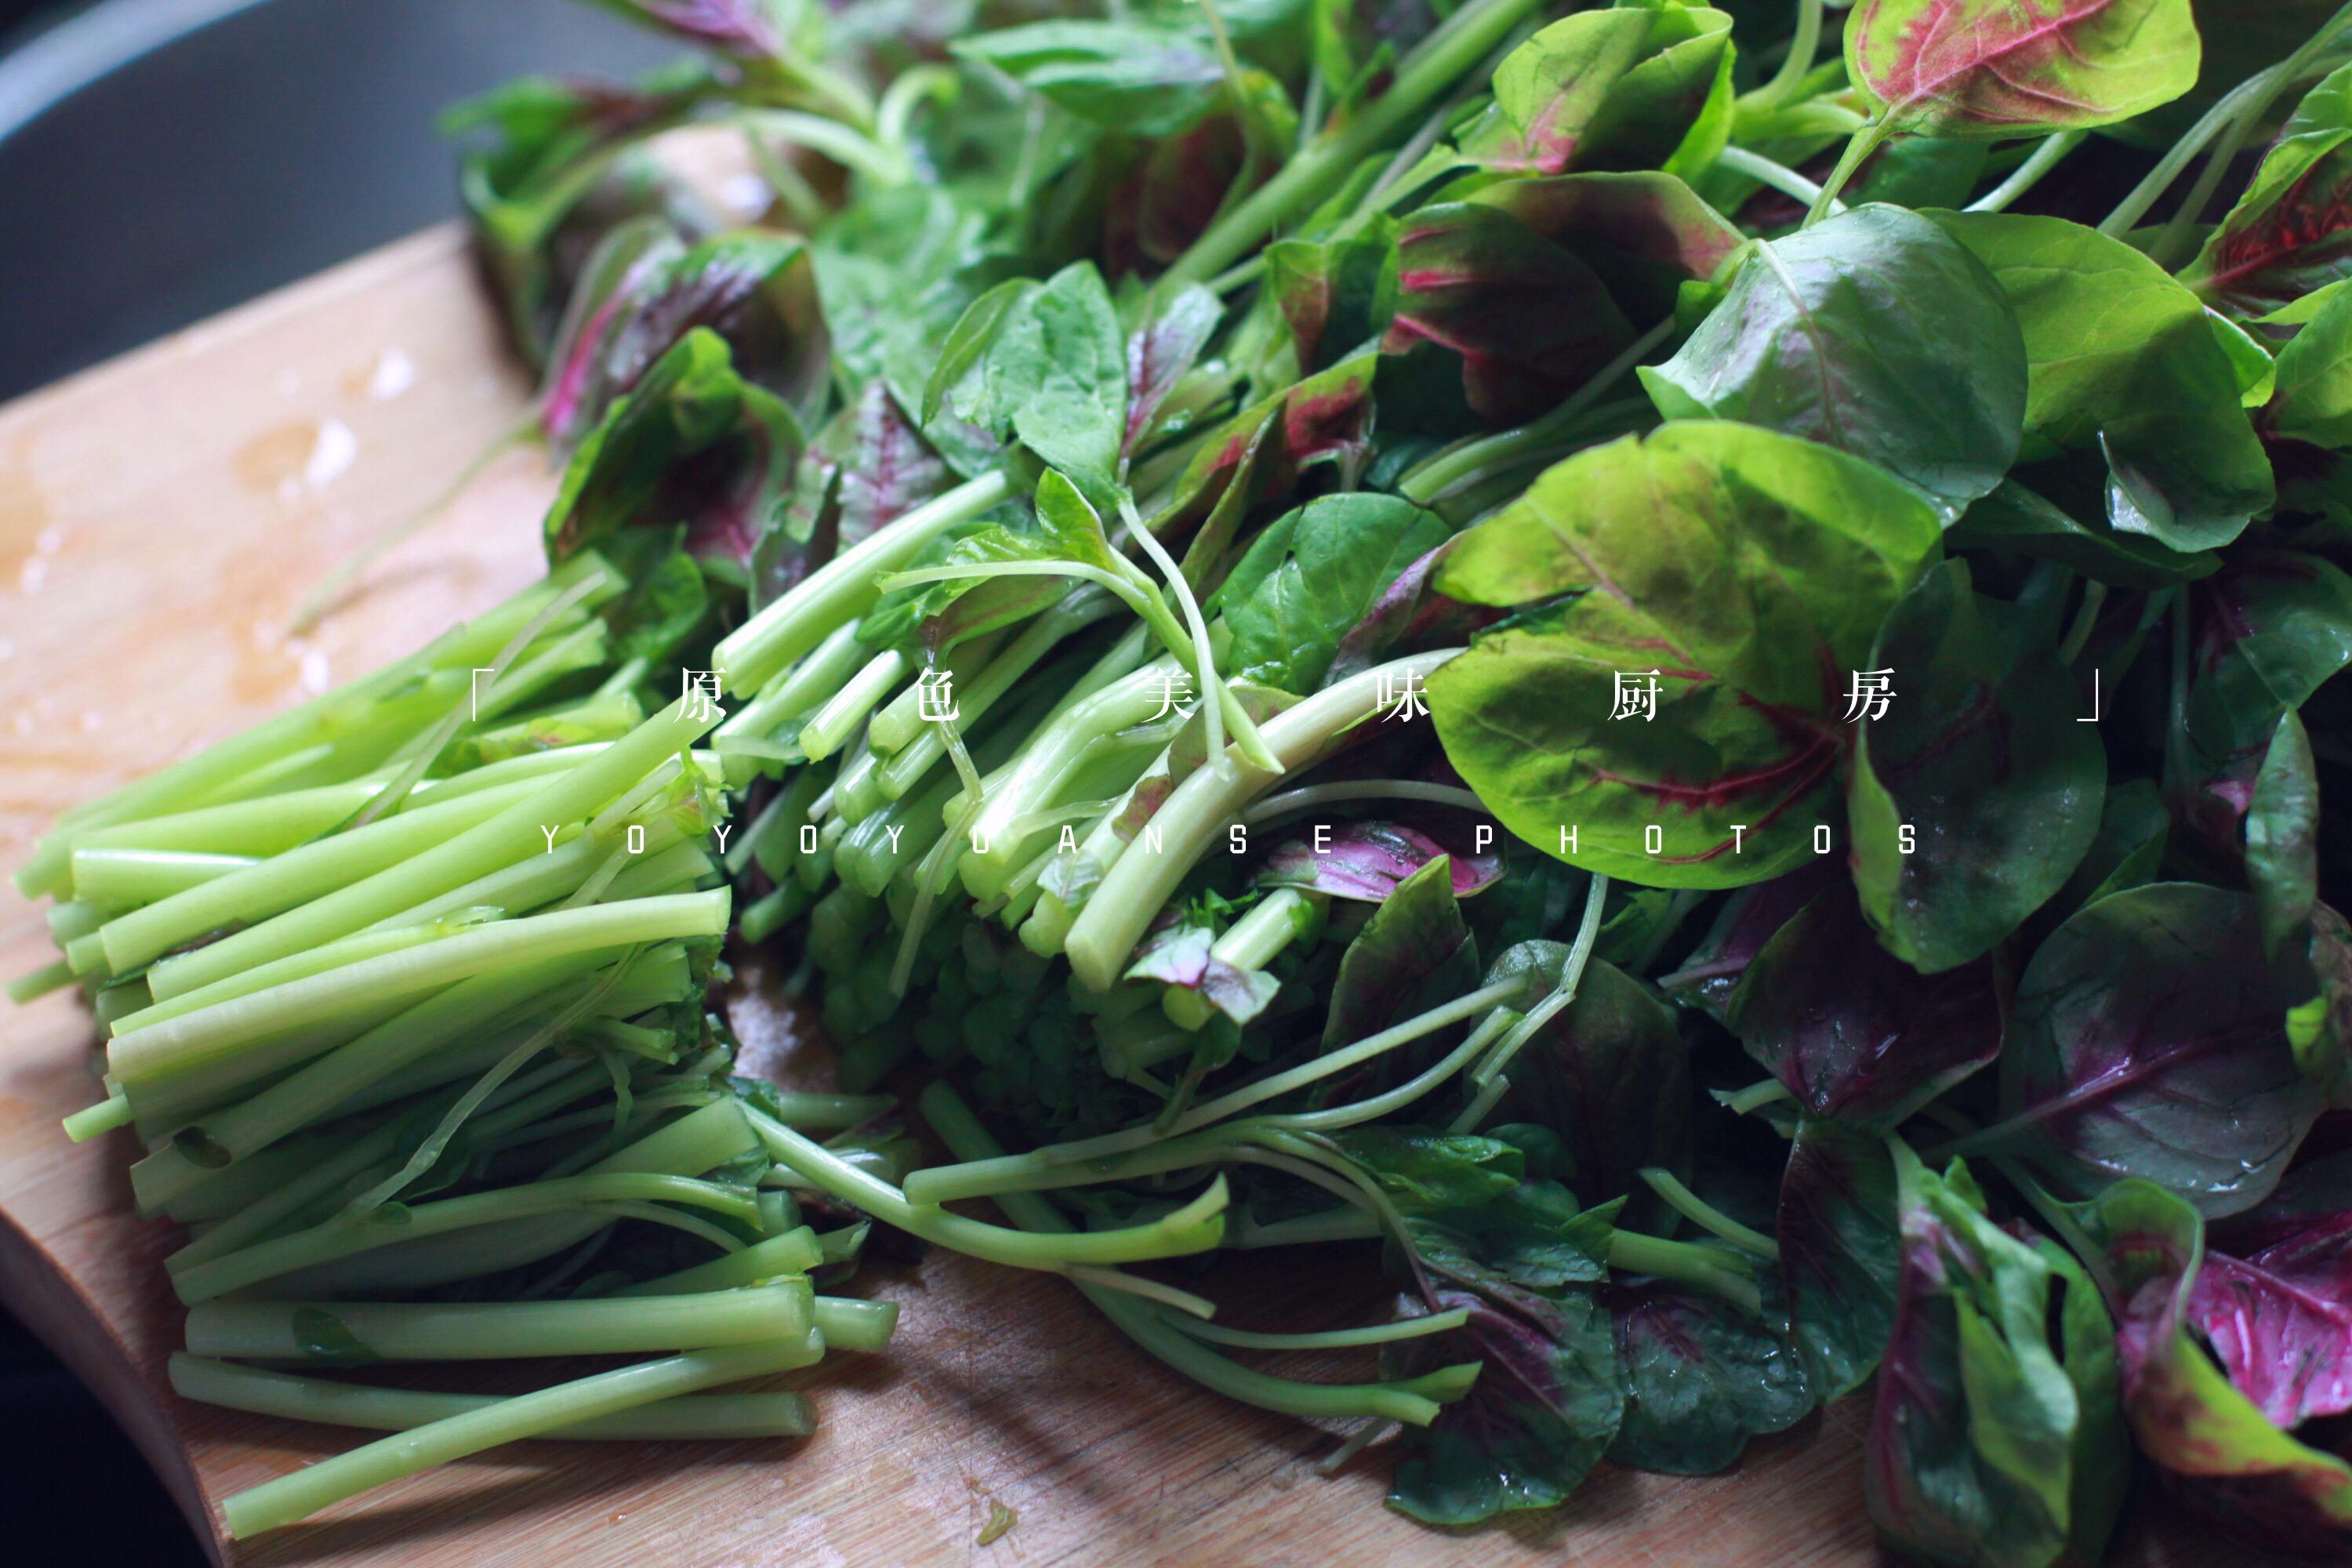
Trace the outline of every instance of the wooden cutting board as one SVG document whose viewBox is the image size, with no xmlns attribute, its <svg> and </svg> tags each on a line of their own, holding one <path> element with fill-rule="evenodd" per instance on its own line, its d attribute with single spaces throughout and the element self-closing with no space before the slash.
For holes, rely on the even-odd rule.
<svg viewBox="0 0 2352 1568">
<path fill-rule="evenodd" d="M 100 1394 L 222 1563 L 627 1565 L 1191 1563 L 1667 1563 L 1695 1568 L 1875 1561 L 1859 1489 L 1864 1402 L 1852 1400 L 1753 1448 L 1732 1475 L 1684 1481 L 1602 1468 L 1567 1509 L 1451 1539 L 1384 1510 L 1378 1450 L 1330 1479 L 1314 1473 L 1329 1435 L 1216 1399 L 1132 1349 L 1060 1281 L 937 1253 L 864 1277 L 904 1307 L 900 1334 L 886 1358 L 834 1361 L 798 1380 L 818 1395 L 821 1432 L 806 1442 L 520 1446 L 413 1479 L 258 1542 L 233 1547 L 216 1526 L 223 1497 L 352 1444 L 351 1434 L 184 1404 L 162 1375 L 183 1321 L 160 1268 L 174 1229 L 131 1215 L 122 1136 L 72 1147 L 57 1120 L 94 1098 L 92 1026 L 72 992 L 0 1013 L 0 1298 Z M 425 233 L 0 410 L 0 868 L 14 868 L 55 814 L 417 646 L 534 578 L 551 477 L 534 450 L 497 461 L 436 525 L 377 565 L 360 592 L 306 639 L 285 635 L 300 599 L 334 564 L 421 506 L 521 416 L 529 388 L 502 347 L 454 229 Z M 1375 1285 L 1305 1252 L 1272 1261 L 1227 1317 L 1244 1327 L 1328 1325 Z M 2118 1559 L 2136 1564 L 2205 1564 L 2244 1558 L 2144 1493 Z M 0 887 L 0 977 L 50 960 L 42 912 Z M 790 1019 L 753 1002 L 739 1016 L 751 1046 L 793 1071 Z M 987 1547 L 975 1539 L 1000 1502 L 1018 1523 Z"/>
</svg>

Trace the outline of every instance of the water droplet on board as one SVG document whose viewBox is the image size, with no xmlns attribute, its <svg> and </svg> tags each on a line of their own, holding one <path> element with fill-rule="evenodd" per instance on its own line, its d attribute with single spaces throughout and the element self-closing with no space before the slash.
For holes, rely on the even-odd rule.
<svg viewBox="0 0 2352 1568">
<path fill-rule="evenodd" d="M 315 443 L 305 463 L 302 473 L 304 483 L 312 489 L 320 489 L 331 482 L 350 468 L 358 452 L 358 437 L 346 423 L 331 416 L 318 425 Z"/>
<path fill-rule="evenodd" d="M 411 387 L 417 378 L 414 362 L 401 349 L 385 349 L 379 357 L 367 381 L 366 390 L 369 396 L 378 401 L 388 401 L 398 396 Z"/>
</svg>

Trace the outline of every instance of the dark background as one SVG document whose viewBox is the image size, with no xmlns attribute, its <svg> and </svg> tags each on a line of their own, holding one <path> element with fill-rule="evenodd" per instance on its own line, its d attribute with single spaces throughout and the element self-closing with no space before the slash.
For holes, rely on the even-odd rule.
<svg viewBox="0 0 2352 1568">
<path fill-rule="evenodd" d="M 455 213 L 452 154 L 432 128 L 438 109 L 517 74 L 634 71 L 676 51 L 574 0 L 109 0 L 79 7 L 45 0 L 0 0 L 0 400 L 15 395 Z M 0 1549 L 16 1567 L 192 1568 L 205 1559 L 147 1466 L 92 1398 L 15 1321 L 0 1311 Z"/>
</svg>

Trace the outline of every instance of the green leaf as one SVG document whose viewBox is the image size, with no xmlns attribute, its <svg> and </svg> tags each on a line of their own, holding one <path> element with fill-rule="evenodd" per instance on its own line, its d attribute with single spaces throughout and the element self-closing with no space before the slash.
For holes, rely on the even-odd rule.
<svg viewBox="0 0 2352 1568">
<path fill-rule="evenodd" d="M 1207 39 L 1198 32 L 1133 22 L 1070 19 L 1038 22 L 951 41 L 950 47 L 961 58 L 991 65 L 1070 113 L 1097 125 L 1146 138 L 1171 136 L 1198 121 L 1211 110 L 1226 85 L 1223 68 Z"/>
<path fill-rule="evenodd" d="M 2108 788 L 2096 835 L 2068 881 L 2048 906 L 2055 913 L 2067 914 L 2110 894 L 2155 881 L 2168 837 L 2171 819 L 2154 780 L 2136 779 Z"/>
<path fill-rule="evenodd" d="M 1675 972 L 1659 977 L 1656 984 L 1674 1001 L 1721 1022 L 1746 971 L 1770 939 L 1814 899 L 1842 878 L 1842 870 L 1826 857 L 1818 857 L 1785 876 L 1736 890 L 1727 899 L 1706 934 Z"/>
<path fill-rule="evenodd" d="M 1807 437 L 1877 464 L 1921 489 L 1950 522 L 1969 502 L 1992 490 L 2017 455 L 2027 397 L 2027 362 L 2018 324 L 1992 276 L 1970 252 L 1923 216 L 1893 207 L 1868 205 L 1776 241 L 1760 241 L 1733 277 L 1727 295 L 1668 362 L 1641 370 L 1643 384 L 1667 419 L 1730 418 Z"/>
<path fill-rule="evenodd" d="M 2240 324 L 2208 306 L 2205 318 L 2238 377 L 2242 405 L 2252 410 L 2268 405 L 2276 389 L 2276 367 L 2272 351 Z"/>
<path fill-rule="evenodd" d="M 2053 648 L 2031 637 L 2025 610 L 1973 593 L 1967 563 L 1956 560 L 1927 574 L 1889 615 L 1872 657 L 1872 668 L 1895 669 L 1904 683 L 1885 715 L 1862 721 L 1850 801 L 1855 879 L 1864 910 L 1890 951 L 1923 973 L 1952 969 L 1991 950 L 2062 887 L 2095 834 L 2105 783 L 2105 752 L 2095 726 L 2078 722 L 2083 706 Z"/>
<path fill-rule="evenodd" d="M 1961 1568 L 2046 1568 L 2074 1549 L 2086 1563 L 2099 1561 L 2127 1479 L 2112 1326 L 2090 1280 L 2071 1258 L 2046 1241 L 2019 1237 L 1987 1218 L 1983 1196 L 1961 1163 L 1939 1177 L 1899 1144 L 1895 1150 L 1904 1258 L 1897 1314 L 1878 1383 L 1864 1474 L 1869 1510 L 1885 1540 L 1904 1556 Z"/>
<path fill-rule="evenodd" d="M 1614 1434 L 1624 1405 L 1609 1321 L 1590 1287 L 1606 1279 L 1614 1205 L 1580 1213 L 1573 1196 L 1555 1182 L 1533 1179 L 1468 1205 L 1404 1216 L 1400 1248 L 1420 1290 L 1436 1312 L 1465 1308 L 1470 1316 L 1462 1330 L 1415 1340 L 1383 1358 L 1383 1373 L 1399 1377 L 1475 1360 L 1485 1368 L 1466 1396 L 1444 1408 L 1432 1427 L 1408 1432 L 1390 1505 L 1433 1523 L 1470 1523 L 1512 1510 L 1554 1506 L 1568 1496 L 1601 1456 Z M 1458 1169 L 1447 1186 L 1463 1186 L 1465 1174 Z"/>
<path fill-rule="evenodd" d="M 2105 513 L 2118 535 L 2138 534 L 2172 550 L 2190 552 L 2228 543 L 2273 500 L 2269 462 L 2242 407 L 2239 378 L 2196 297 L 2136 249 L 2080 225 L 2037 216 L 1952 214 L 1937 220 L 1983 261 L 2011 300 L 2023 332 L 2030 374 L 2021 461 L 2035 464 L 2061 456 L 2100 457 L 2112 476 L 2106 484 Z"/>
<path fill-rule="evenodd" d="M 2242 315 L 2257 316 L 2275 310 L 2352 274 L 2352 64 L 2336 69 L 2308 91 L 2234 205 L 2207 239 L 2198 257 L 2181 272 L 2182 280 L 2200 296 Z"/>
<path fill-rule="evenodd" d="M 1399 54 L 1422 41 L 1444 18 L 1448 8 L 1425 0 L 1312 0 L 1312 50 L 1317 72 L 1327 90 L 1327 99 L 1337 107 L 1348 105 L 1378 79 Z"/>
<path fill-rule="evenodd" d="M 1099 514 L 1075 483 L 1058 470 L 1048 469 L 1040 477 L 1034 497 L 1036 515 L 1045 537 L 1058 557 L 1115 572 L 1122 563 L 1106 534 Z"/>
<path fill-rule="evenodd" d="M 1431 678 L 1432 710 L 1450 760 L 1509 828 L 1538 847 L 1583 867 L 1649 886 L 1728 887 L 1768 879 L 1811 856 L 1811 826 L 1832 819 L 1837 768 L 1851 733 L 1841 722 L 1848 671 L 1864 668 L 1880 620 L 1939 550 L 1936 516 L 1914 492 L 1867 464 L 1814 444 L 1742 425 L 1695 422 L 1580 453 L 1546 472 L 1520 500 L 1460 539 L 1440 571 L 1439 588 L 1454 598 L 1504 606 L 1539 605 L 1486 633 Z M 1662 687 L 1655 721 L 1611 719 L 1618 673 L 1640 683 L 1655 668 Z M 1565 854 L 1559 838 L 1570 825 L 1580 829 L 1576 851 Z M 1644 851 L 1644 829 L 1657 827 L 1661 850 Z"/>
<path fill-rule="evenodd" d="M 1150 522 L 1155 536 L 1168 541 L 1194 534 L 1193 551 L 1217 561 L 1248 508 L 1263 498 L 1287 493 L 1304 468 L 1360 453 L 1369 439 L 1372 412 L 1372 382 L 1379 360 L 1376 354 L 1360 353 L 1304 378 L 1235 415 L 1203 441 Z"/>
<path fill-rule="evenodd" d="M 2188 0 L 1863 0 L 1845 28 L 1845 64 L 1874 120 L 1890 130 L 1946 138 L 2005 138 L 2112 124 L 2158 107 L 2191 89 L 2199 77 L 2200 40 Z"/>
<path fill-rule="evenodd" d="M 439 126 L 447 135 L 490 130 L 498 138 L 490 146 L 467 153 L 459 165 L 459 192 L 506 309 L 508 324 L 530 358 L 541 362 L 549 351 L 560 291 L 564 285 L 553 243 L 568 221 L 592 196 L 598 200 L 600 220 L 615 226 L 634 216 L 698 208 L 674 174 L 649 158 L 631 158 L 649 138 L 684 122 L 708 103 L 726 100 L 732 89 L 707 61 L 682 61 L 649 73 L 631 86 L 581 85 L 535 76 L 514 80 L 444 112 Z"/>
<path fill-rule="evenodd" d="M 631 393 L 612 404 L 603 419 L 576 447 L 543 524 L 550 560 L 559 560 L 627 530 L 685 526 L 684 548 L 734 585 L 747 584 L 761 536 L 781 510 L 803 443 L 789 406 L 736 373 L 728 344 L 713 331 L 698 326 L 648 367 Z"/>
<path fill-rule="evenodd" d="M 1525 1162 L 1519 1150 L 1490 1137 L 1447 1133 L 1426 1128 L 1376 1125 L 1348 1129 L 1331 1135 L 1341 1152 L 1366 1171 L 1402 1215 L 1416 1215 L 1482 1205 L 1519 1188 Z"/>
<path fill-rule="evenodd" d="M 1750 1437 L 1784 1431 L 1810 1413 L 1815 1403 L 1784 1325 L 1760 1320 L 1709 1293 L 1657 1280 L 1610 1292 L 1626 1396 L 1624 1416 L 1607 1455 L 1612 1462 L 1655 1473 L 1689 1476 L 1719 1472 L 1736 1463 Z"/>
<path fill-rule="evenodd" d="M 1007 313 L 1034 292 L 1039 285 L 1026 279 L 1007 279 L 981 294 L 959 315 L 941 349 L 938 362 L 924 387 L 919 422 L 927 426 L 936 418 L 952 389 L 981 363 L 1003 326 Z M 964 417 L 972 417 L 969 409 L 959 407 Z"/>
<path fill-rule="evenodd" d="M 2286 1012 L 2304 998 L 2273 976 L 2251 897 L 2196 884 L 2168 881 L 2114 894 L 2075 913 L 2043 942 L 2021 980 L 2001 1071 L 2001 1141 L 2087 1193 L 2125 1175 L 2150 1180 L 2216 1215 L 2243 1210 L 2269 1193 L 2321 1108 L 2321 1098 L 2299 1068 L 2285 1031 Z"/>
<path fill-rule="evenodd" d="M 2200 590 L 2209 598 L 2204 624 L 2210 627 L 2188 703 L 2189 735 L 2195 748 L 2200 777 L 2212 777 L 2268 744 L 2281 713 L 2301 708 L 2320 687 L 2352 663 L 2352 576 L 2316 555 L 2268 551 L 2237 556 L 2230 570 Z"/>
<path fill-rule="evenodd" d="M 1535 1178 L 1474 1205 L 1434 1210 L 1404 1217 L 1404 1232 L 1423 1267 L 1487 1293 L 1559 1292 L 1569 1287 L 1600 1283 L 1608 1278 L 1607 1258 L 1617 1205 L 1580 1211 L 1575 1196 L 1558 1182 Z"/>
<path fill-rule="evenodd" d="M 1079 262 L 1064 268 L 1009 311 L 984 360 L 985 405 L 966 416 L 981 425 L 1009 427 L 1036 455 L 1098 497 L 1113 487 L 1126 427 L 1126 345 L 1108 289 L 1092 263 Z"/>
<path fill-rule="evenodd" d="M 2275 436 L 2332 448 L 2352 447 L 2352 289 L 2332 292 L 2310 321 L 2277 354 L 2275 388 L 2263 416 L 2263 424 Z"/>
<path fill-rule="evenodd" d="M 626 392 L 646 365 L 635 351 L 618 353 L 623 337 L 643 341 L 642 321 L 647 304 L 689 248 L 676 226 L 664 216 L 646 215 L 625 220 L 608 230 L 581 267 L 547 357 L 540 389 L 539 424 L 552 447 L 564 452 L 604 414 L 612 397 Z M 657 352 L 670 346 L 667 340 L 652 346 Z M 625 368 L 626 380 L 612 373 Z"/>
<path fill-rule="evenodd" d="M 1264 531 L 1232 571 L 1219 598 L 1233 640 L 1228 667 L 1233 674 L 1303 696 L 1318 689 L 1342 639 L 1370 611 L 1383 591 L 1415 561 L 1451 536 L 1439 518 L 1398 498 L 1365 491 L 1322 497 L 1285 514 Z"/>
<path fill-rule="evenodd" d="M 711 613 L 712 596 L 703 571 L 682 547 L 682 528 L 666 538 L 646 530 L 643 543 L 618 551 L 608 542 L 606 554 L 639 555 L 642 561 L 626 563 L 630 579 L 626 590 L 603 611 L 613 634 L 612 653 L 616 660 L 643 658 L 655 665 L 681 662 L 679 654 Z"/>
<path fill-rule="evenodd" d="M 1499 172 L 1557 174 L 1572 168 L 1653 168 L 1665 165 L 1704 115 L 1722 81 L 1727 89 L 1732 18 L 1718 10 L 1677 5 L 1622 7 L 1581 12 L 1547 26 L 1507 55 L 1494 74 L 1494 103 L 1459 139 L 1464 161 Z"/>
<path fill-rule="evenodd" d="M 2080 523 L 2067 511 L 2012 478 L 1970 506 L 1954 528 L 1948 542 L 1953 548 L 2004 547 L 2060 565 L 2114 586 L 2156 590 L 2210 576 L 2220 567 L 2219 554 L 2207 549 L 2185 553 L 2143 536 L 2113 531 L 2102 520 L 2096 527 Z"/>
<path fill-rule="evenodd" d="M 2318 896 L 2317 841 L 2321 820 L 2320 792 L 2315 763 L 2307 734 L 2294 711 L 2283 713 L 2254 782 L 2245 826 L 2247 875 L 2258 906 L 2265 952 L 2273 952 L 2309 925 Z"/>
<path fill-rule="evenodd" d="M 1878 1137 L 1834 1122 L 1808 1120 L 1800 1121 L 1781 1184 L 1777 1226 L 1791 1335 L 1813 1395 L 1826 1405 L 1858 1387 L 1874 1371 L 1894 1326 L 1899 1264 L 1895 1176 L 1885 1146 Z"/>
</svg>

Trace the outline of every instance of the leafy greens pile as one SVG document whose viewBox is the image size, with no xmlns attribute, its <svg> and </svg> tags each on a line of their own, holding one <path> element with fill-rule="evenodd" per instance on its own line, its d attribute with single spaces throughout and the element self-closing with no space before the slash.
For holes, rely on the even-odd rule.
<svg viewBox="0 0 2352 1568">
<path fill-rule="evenodd" d="M 109 1033 L 109 1092 L 72 1130 L 135 1129 L 140 1203 L 200 1227 L 172 1269 L 194 1312 L 179 1383 L 194 1398 L 425 1431 L 398 1464 L 370 1446 L 232 1504 L 240 1531 L 282 1522 L 404 1468 L 521 1435 L 803 1429 L 796 1395 L 673 1395 L 880 1343 L 887 1310 L 811 1292 L 877 1221 L 997 1264 L 1065 1273 L 1141 1349 L 1230 1398 L 1354 1427 L 1333 1463 L 1402 1428 L 1391 1503 L 1444 1525 L 1563 1502 L 1599 1461 L 1701 1474 L 1850 1394 L 1870 1397 L 1866 1505 L 1889 1546 L 1923 1562 L 2033 1565 L 2102 1556 L 2137 1465 L 2249 1542 L 2329 1556 L 2352 1550 L 2352 942 L 2320 792 L 2340 772 L 2352 603 L 2352 8 L 2231 0 L 1635 0 L 1585 9 L 1520 0 L 1162 0 L 1041 18 L 1035 7 L 607 0 L 706 52 L 635 87 L 523 81 L 466 109 L 465 195 L 518 345 L 543 367 L 536 432 L 564 464 L 544 584 L 410 661 L 69 816 L 18 881 L 53 895 L 63 961 L 18 990 L 79 980 Z M 1231 1328 L 1160 1259 L 1375 1241 L 1402 1290 L 1390 1321 L 1290 1333 Z M 741 1076 L 706 999 L 728 931 L 784 954 L 838 1046 L 846 1096 L 797 1095 Z M 505 1355 L 532 1350 L 681 1352 L 518 1400 L 365 1392 L 224 1360 Z M 730 211 L 659 139 L 688 125 L 749 149 L 757 212 Z M 909 1075 L 951 1164 L 921 1167 L 873 1090 Z M 1251 1352 L 1359 1348 L 1380 1365 L 1352 1384 L 1260 1371 Z M 942 1207 L 986 1197 L 1009 1227 Z"/>
</svg>

